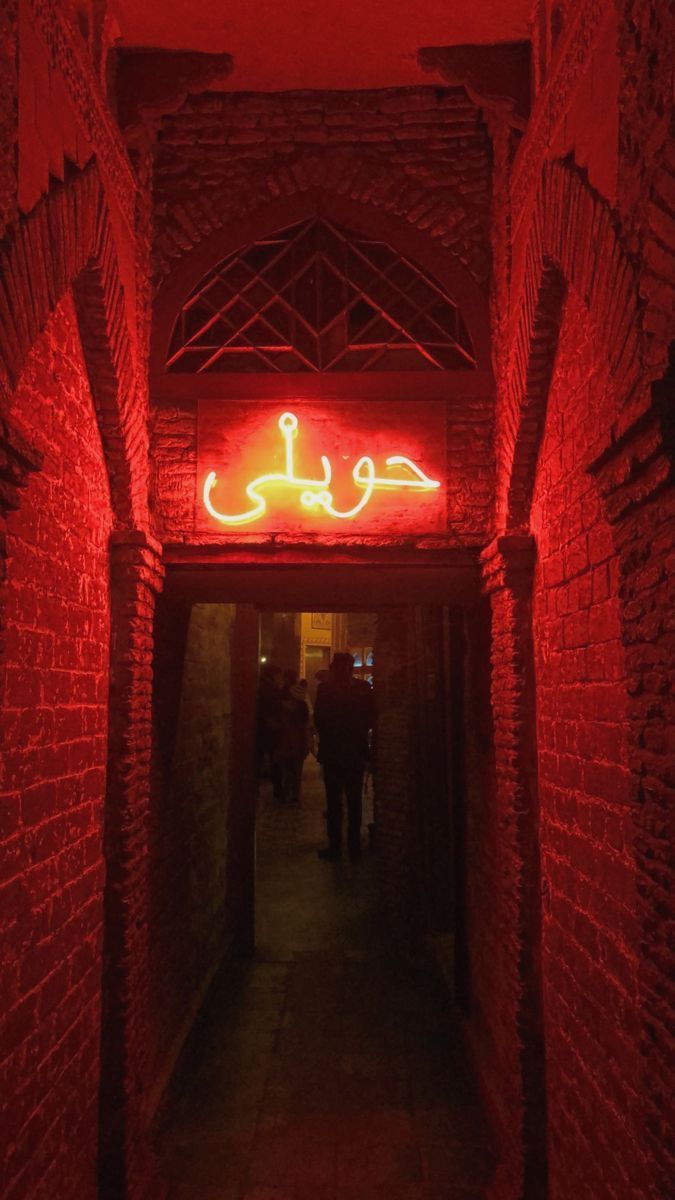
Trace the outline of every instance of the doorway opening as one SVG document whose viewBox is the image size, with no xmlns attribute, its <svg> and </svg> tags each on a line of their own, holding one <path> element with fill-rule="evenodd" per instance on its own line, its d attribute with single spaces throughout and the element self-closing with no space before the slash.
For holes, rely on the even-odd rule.
<svg viewBox="0 0 675 1200">
<path fill-rule="evenodd" d="M 262 826 L 255 813 L 259 802 L 256 735 L 256 703 L 263 657 L 270 658 L 273 631 L 300 663 L 301 613 L 310 614 L 303 661 L 308 679 L 320 653 L 342 646 L 353 652 L 357 670 L 373 678 L 376 726 L 370 798 L 374 814 L 374 850 L 370 850 L 369 820 L 363 820 L 363 877 L 370 876 L 368 899 L 373 946 L 394 948 L 406 961 L 435 964 L 445 978 L 449 995 L 467 1008 L 471 993 L 469 939 L 476 908 L 470 903 L 463 858 L 482 829 L 483 795 L 488 796 L 491 734 L 488 725 L 489 608 L 479 598 L 477 567 L 464 556 L 452 562 L 405 563 L 356 561 L 352 563 L 303 562 L 215 563 L 207 557 L 171 563 L 157 608 L 154 663 L 153 787 L 149 834 L 148 873 L 151 884 L 149 938 L 152 954 L 148 1006 L 157 1037 L 149 1052 L 154 1061 L 158 1098 L 170 1079 L 186 1037 L 222 964 L 253 959 L 271 945 L 256 905 L 256 831 L 258 835 L 258 898 L 261 902 Z M 302 833 L 313 872 L 326 866 L 316 856 L 326 839 L 324 790 L 318 768 L 311 759 L 304 772 L 315 793 L 314 827 Z M 317 897 L 309 890 L 304 907 L 311 920 Z M 353 913 L 341 928 L 355 929 Z"/>
<path fill-rule="evenodd" d="M 372 941 L 377 913 L 376 895 L 373 719 L 374 646 L 376 634 L 376 615 L 368 612 L 264 612 L 260 614 L 260 662 L 257 721 L 258 747 L 258 793 L 256 811 L 255 953 L 258 959 L 278 960 L 319 951 L 331 954 L 354 938 L 354 952 Z M 352 686 L 347 688 L 347 721 L 357 712 L 366 713 L 361 732 L 363 740 L 353 767 L 354 780 L 340 800 L 340 841 L 344 832 L 345 857 L 338 872 L 327 869 L 331 828 L 320 750 L 322 745 L 317 698 L 323 683 L 330 687 L 333 656 L 349 654 L 353 663 Z M 354 821 L 358 821 L 358 846 L 353 845 Z M 353 745 L 342 748 L 350 758 Z M 350 869 L 358 854 L 358 870 Z"/>
<path fill-rule="evenodd" d="M 453 957 L 457 936 L 457 789 L 463 786 L 459 758 L 464 732 L 464 615 L 456 606 L 383 606 L 374 611 L 307 612 L 236 603 L 220 616 L 220 635 L 227 633 L 232 759 L 227 830 L 227 918 L 250 931 L 249 956 L 229 959 L 214 980 L 178 1086 L 180 1101 L 167 1110 L 163 1162 L 182 1199 L 195 1200 L 208 1188 L 226 1183 L 246 1194 L 269 1188 L 297 1196 L 386 1194 L 428 1186 L 431 1196 L 465 1188 L 480 1196 L 494 1168 L 489 1139 L 446 993 L 428 964 L 431 950 L 455 993 Z M 312 753 L 305 759 L 299 803 L 274 800 L 270 770 L 245 772 L 247 758 L 255 769 L 256 698 L 263 669 L 275 664 L 299 679 L 322 673 L 335 651 L 352 653 L 356 670 L 374 688 L 376 711 L 373 759 L 374 840 L 371 847 L 364 813 L 362 858 L 325 861 L 316 854 L 326 841 L 325 794 L 319 765 Z M 451 1160 L 441 1149 L 459 1120 L 472 1153 Z M 217 604 L 191 605 L 198 624 L 216 620 Z M 192 672 L 204 687 L 213 645 Z M 434 1130 L 419 1118 L 426 1105 L 435 1109 Z M 255 924 L 247 918 L 247 904 L 255 911 Z"/>
<path fill-rule="evenodd" d="M 307 681 L 306 701 L 313 710 L 319 683 L 335 651 L 348 651 L 354 659 L 354 674 L 373 688 L 375 713 L 372 756 L 365 775 L 362 847 L 373 858 L 374 898 L 389 934 L 407 955 L 431 954 L 440 966 L 452 995 L 466 1005 L 470 989 L 465 914 L 465 837 L 469 797 L 479 789 L 486 740 L 472 692 L 474 680 L 485 675 L 474 668 L 476 612 L 459 605 L 382 605 L 366 610 L 342 606 L 325 611 L 265 607 L 269 586 L 257 595 L 195 599 L 168 587 L 158 614 L 155 665 L 155 797 L 151 843 L 151 876 L 157 883 L 158 907 L 154 940 L 155 978 L 181 977 L 186 955 L 208 961 L 219 947 L 251 954 L 256 942 L 256 814 L 270 787 L 270 763 L 260 761 L 257 706 L 262 671 L 273 664 Z M 316 811 L 309 845 L 313 855 L 326 844 L 325 801 L 313 737 L 303 770 L 303 790 L 310 785 Z M 189 943 L 183 948 L 170 929 L 159 899 L 168 892 L 192 915 Z"/>
</svg>

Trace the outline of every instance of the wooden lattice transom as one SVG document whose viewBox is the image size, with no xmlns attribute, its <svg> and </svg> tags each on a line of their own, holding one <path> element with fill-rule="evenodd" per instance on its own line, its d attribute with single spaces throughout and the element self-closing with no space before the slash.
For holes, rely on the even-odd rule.
<svg viewBox="0 0 675 1200">
<path fill-rule="evenodd" d="M 230 255 L 204 277 L 182 306 L 174 327 L 166 368 L 185 373 L 236 371 L 251 372 L 433 370 L 464 369 L 476 367 L 469 336 L 458 307 L 437 281 L 386 243 L 357 235 L 320 218 L 291 226 Z"/>
</svg>

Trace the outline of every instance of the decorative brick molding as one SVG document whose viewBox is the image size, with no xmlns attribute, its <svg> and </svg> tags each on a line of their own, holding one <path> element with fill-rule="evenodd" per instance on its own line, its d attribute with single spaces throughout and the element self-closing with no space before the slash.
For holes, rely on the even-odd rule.
<svg viewBox="0 0 675 1200">
<path fill-rule="evenodd" d="M 668 490 L 674 482 L 673 450 L 675 443 L 675 425 L 673 420 L 672 391 L 673 377 L 652 386 L 652 404 L 635 422 L 607 447 L 589 467 L 590 473 L 596 478 L 606 505 L 607 520 L 615 526 L 629 518 L 637 510 Z"/>
<path fill-rule="evenodd" d="M 526 533 L 528 529 L 538 453 L 544 428 L 547 401 L 560 329 L 566 287 L 560 272 L 548 262 L 544 262 L 532 325 L 530 348 L 520 403 L 519 421 L 509 483 L 508 504 L 508 527 L 510 531 Z"/>
<path fill-rule="evenodd" d="M 75 176 L 69 184 L 57 185 L 15 229 L 0 253 L 0 360 L 7 374 L 10 387 L 15 387 L 27 356 L 57 302 L 87 264 L 94 251 L 99 213 L 100 185 L 97 170 L 91 166 Z"/>
<path fill-rule="evenodd" d="M 573 286 L 584 300 L 595 328 L 603 332 L 603 344 L 617 393 L 626 412 L 635 401 L 642 376 L 641 314 L 635 270 L 618 233 L 616 218 L 605 201 L 588 184 L 583 173 L 569 160 L 549 164 L 544 168 L 532 218 L 524 265 L 524 284 L 511 314 L 509 362 L 498 420 L 497 455 L 497 528 L 526 529 L 536 460 L 545 413 L 545 397 L 556 351 L 564 288 Z M 617 430 L 625 418 L 617 411 Z"/>
<path fill-rule="evenodd" d="M 93 162 L 62 185 L 56 185 L 16 227 L 0 252 L 0 364 L 10 389 L 15 387 L 30 350 L 62 295 L 73 286 L 94 401 L 109 466 L 114 512 L 119 523 L 129 522 L 132 513 L 141 524 L 147 509 L 147 461 L 144 418 L 138 404 L 133 347 L 135 342 L 128 329 L 124 292 L 119 273 L 113 235 L 98 169 Z"/>
<path fill-rule="evenodd" d="M 488 45 L 437 46 L 420 48 L 417 57 L 423 70 L 438 72 L 449 84 L 463 86 L 478 108 L 500 114 L 507 123 L 522 130 L 526 128 L 531 102 L 531 46 L 529 41 Z"/>
<path fill-rule="evenodd" d="M 618 205 L 629 248 L 639 265 L 641 294 L 645 302 L 643 321 L 646 360 L 656 375 L 663 370 L 675 323 L 675 141 L 673 137 L 673 91 L 675 84 L 675 24 L 669 0 L 620 0 L 616 7 L 619 11 L 618 48 L 622 69 L 619 103 L 619 163 L 620 181 Z"/>
<path fill-rule="evenodd" d="M 541 916 L 541 881 L 539 847 L 534 668 L 531 627 L 534 538 L 512 535 L 495 539 L 482 554 L 485 591 L 490 595 L 492 613 L 491 686 L 495 755 L 495 782 L 493 835 L 497 840 L 501 869 L 495 883 L 494 902 L 485 938 L 499 960 L 491 963 L 493 986 L 499 993 L 499 1018 L 494 1010 L 489 1034 L 495 1053 L 491 1062 L 486 1059 L 479 1039 L 473 1039 L 473 1048 L 485 1094 L 490 1097 L 501 1148 L 501 1161 L 489 1195 L 497 1200 L 537 1200 L 544 1193 L 546 1176 L 546 1100 L 540 969 Z M 493 1077 L 495 1055 L 500 1064 L 498 1079 Z"/>
<path fill-rule="evenodd" d="M 638 987 L 639 991 L 641 1079 L 636 1082 L 643 1108 L 642 1123 L 653 1173 L 654 1195 L 666 1195 L 671 1185 L 675 1164 L 669 1132 L 675 1123 L 675 1078 L 672 1066 L 672 1032 L 675 1021 L 675 977 L 673 885 L 672 813 L 675 801 L 672 748 L 675 725 L 675 703 L 670 682 L 675 654 L 672 614 L 675 609 L 675 525 L 673 521 L 675 428 L 672 405 L 673 369 L 652 390 L 652 406 L 589 467 L 602 496 L 619 558 L 621 631 L 628 677 L 629 763 L 632 773 L 632 803 L 639 931 Z"/>
<path fill-rule="evenodd" d="M 135 519 L 147 519 L 147 489 L 148 485 L 146 412 L 139 396 L 130 340 L 125 327 L 124 299 L 121 287 L 110 286 L 115 279 L 114 249 L 109 228 L 100 242 L 97 255 L 75 280 L 73 286 L 79 329 L 108 469 L 115 518 L 122 526 Z"/>
<path fill-rule="evenodd" d="M 121 135 L 111 116 L 99 86 L 93 66 L 82 40 L 60 5 L 52 0 L 28 0 L 33 18 L 47 49 L 51 64 L 65 84 L 68 96 L 86 137 L 95 151 L 102 178 L 126 224 L 129 233 L 133 233 L 135 221 L 136 184 Z"/>
<path fill-rule="evenodd" d="M 121 48 L 116 52 L 115 71 L 118 117 L 126 139 L 133 138 L 145 127 L 155 125 L 159 118 L 179 109 L 191 94 L 203 93 L 216 83 L 221 82 L 233 72 L 233 60 L 230 54 L 136 48 Z"/>
<path fill-rule="evenodd" d="M 161 546 L 139 529 L 115 531 L 111 539 L 111 646 L 108 768 L 104 838 L 107 877 L 104 906 L 104 935 L 101 1118 L 101 1185 L 103 1197 L 130 1200 L 156 1199 L 163 1193 L 155 1175 L 144 1103 L 150 1075 L 147 1059 L 148 955 L 148 885 L 147 858 L 152 722 L 152 663 L 155 598 L 162 585 Z"/>
<path fill-rule="evenodd" d="M 535 549 L 534 539 L 528 534 L 513 534 L 497 536 L 482 552 L 481 557 L 484 585 L 484 590 L 489 594 L 508 588 L 516 589 L 529 586 L 529 579 L 534 565 Z"/>
<path fill-rule="evenodd" d="M 511 203 L 516 222 L 525 219 L 537 190 L 539 177 L 546 161 L 546 154 L 556 132 L 569 110 L 571 98 L 592 54 L 603 16 L 608 6 L 607 0 L 583 0 L 581 4 L 575 5 L 557 51 L 551 75 L 535 102 L 526 133 L 515 159 L 511 184 Z"/>
</svg>

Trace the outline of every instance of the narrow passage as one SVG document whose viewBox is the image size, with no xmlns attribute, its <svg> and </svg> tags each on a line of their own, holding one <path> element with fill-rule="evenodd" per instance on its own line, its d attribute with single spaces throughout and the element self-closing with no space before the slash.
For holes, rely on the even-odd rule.
<svg viewBox="0 0 675 1200">
<path fill-rule="evenodd" d="M 258 826 L 257 952 L 254 962 L 227 967 L 213 990 L 162 1132 L 161 1156 L 170 1186 L 170 1200 L 481 1200 L 493 1169 L 484 1122 L 445 1000 L 432 977 L 388 956 L 378 932 L 376 913 L 376 861 L 368 850 L 358 864 L 319 861 L 315 849 L 324 843 L 323 791 L 314 760 L 306 766 L 301 807 L 279 807 L 263 786 Z"/>
</svg>

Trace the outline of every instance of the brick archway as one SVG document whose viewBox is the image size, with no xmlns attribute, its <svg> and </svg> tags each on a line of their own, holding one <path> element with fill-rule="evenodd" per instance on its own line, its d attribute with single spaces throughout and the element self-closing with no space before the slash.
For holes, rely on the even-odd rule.
<svg viewBox="0 0 675 1200">
<path fill-rule="evenodd" d="M 110 548 L 110 639 L 107 765 L 102 836 L 107 870 L 104 890 L 103 1009 L 101 1112 L 102 1185 L 112 1194 L 144 1195 L 154 1171 L 143 1104 L 147 955 L 145 833 L 148 791 L 152 629 L 155 597 L 161 585 L 161 549 L 148 532 L 147 430 L 141 362 L 121 274 L 115 234 L 98 165 L 94 161 L 53 188 L 18 226 L 0 256 L 0 383 L 8 394 L 16 388 L 29 354 L 63 296 L 72 288 L 79 334 L 110 487 L 113 527 Z M 31 472 L 40 470 L 41 460 L 13 425 L 1 422 L 0 517 L 21 506 L 21 489 Z M 0 528 L 0 558 L 6 547 Z"/>
<path fill-rule="evenodd" d="M 117 263 L 113 232 L 97 165 L 91 164 L 45 196 L 19 226 L 0 256 L 0 278 L 4 281 L 0 317 L 0 363 L 7 390 L 15 388 L 29 352 L 63 294 L 72 286 L 89 381 L 109 476 L 115 525 L 121 527 L 145 524 L 147 512 L 146 457 L 144 453 L 142 421 L 137 404 L 134 350 L 125 312 L 124 292 Z"/>
<path fill-rule="evenodd" d="M 524 541 L 529 534 L 532 494 L 567 288 L 576 291 L 601 342 L 615 396 L 613 419 L 606 430 L 606 448 L 590 466 L 612 534 L 620 579 L 618 599 L 627 678 L 633 852 L 639 909 L 636 951 L 638 1002 L 642 1018 L 641 1046 L 642 1072 L 635 1082 L 642 1128 L 647 1130 L 655 1189 L 665 1188 L 671 1165 L 655 1131 L 672 1118 L 672 1090 L 664 1067 L 669 1047 L 663 1014 L 672 1009 L 670 966 L 662 920 L 663 888 L 659 865 L 668 853 L 667 812 L 673 796 L 668 770 L 667 731 L 673 727 L 673 708 L 664 691 L 661 672 L 672 658 L 672 639 L 665 616 L 673 602 L 664 560 L 674 544 L 666 508 L 674 477 L 672 429 L 664 404 L 666 383 L 649 385 L 658 369 L 651 361 L 637 271 L 623 242 L 617 218 L 571 161 L 546 166 L 535 204 L 522 274 L 525 281 L 514 313 L 497 484 L 497 526 L 505 543 Z M 502 764 L 504 796 L 509 786 L 507 767 Z M 518 669 L 509 684 L 517 690 L 520 685 Z M 643 567 L 648 561 L 655 564 L 648 578 Z"/>
<path fill-rule="evenodd" d="M 503 533 L 527 532 L 537 458 L 545 416 L 547 394 L 555 357 L 566 287 L 573 287 L 583 299 L 596 329 L 606 331 L 606 351 L 616 390 L 629 421 L 631 401 L 635 402 L 642 364 L 641 317 L 637 275 L 621 240 L 616 218 L 605 201 L 590 187 L 579 168 L 568 160 L 552 163 L 545 168 L 534 209 L 524 262 L 524 285 L 515 305 L 504 399 L 506 412 L 497 481 L 497 530 Z M 617 426 L 621 428 L 622 412 L 617 412 Z"/>
<path fill-rule="evenodd" d="M 551 380 L 563 312 L 566 284 L 561 272 L 552 262 L 544 260 L 532 324 L 530 352 L 524 379 L 518 429 L 514 448 L 507 494 L 507 528 L 509 533 L 528 534 L 537 460 L 545 423 L 547 398 Z"/>
</svg>

